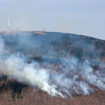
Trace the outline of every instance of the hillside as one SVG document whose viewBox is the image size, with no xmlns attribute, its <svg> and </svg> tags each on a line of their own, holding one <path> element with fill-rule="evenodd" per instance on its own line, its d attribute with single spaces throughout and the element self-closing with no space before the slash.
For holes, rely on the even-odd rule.
<svg viewBox="0 0 105 105">
<path fill-rule="evenodd" d="M 73 105 L 104 105 L 105 103 L 105 74 L 105 41 L 94 38 L 81 35 L 72 34 L 66 33 L 50 32 L 46 32 L 46 34 L 37 34 L 34 31 L 32 32 L 5 33 L 0 33 L 0 104 L 3 105 L 16 105 Z"/>
<path fill-rule="evenodd" d="M 46 35 L 36 34 L 33 32 L 22 32 L 18 33 L 12 34 L 11 33 L 6 35 L 2 33 L 0 34 L 2 35 L 5 41 L 6 47 L 9 51 L 13 53 L 16 52 L 21 52 L 28 55 L 28 56 L 37 57 L 44 57 L 51 58 L 51 57 L 55 58 L 64 57 L 68 55 L 72 55 L 76 56 L 80 58 L 85 57 L 90 57 L 94 58 L 100 56 L 98 57 L 104 56 L 105 48 L 105 41 L 97 39 L 94 38 L 81 35 L 71 34 L 65 33 L 47 32 Z"/>
</svg>

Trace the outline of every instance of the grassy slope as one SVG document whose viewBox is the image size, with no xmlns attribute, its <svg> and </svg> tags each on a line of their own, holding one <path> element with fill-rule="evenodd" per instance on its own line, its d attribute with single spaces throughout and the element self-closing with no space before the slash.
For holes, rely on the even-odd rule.
<svg viewBox="0 0 105 105">
<path fill-rule="evenodd" d="M 95 38 L 87 37 L 81 35 L 77 35 L 64 33 L 60 33 L 48 32 L 47 35 L 37 35 L 32 32 L 28 33 L 24 33 L 26 32 L 22 33 L 11 35 L 12 34 L 4 36 L 4 34 L 2 33 L 0 33 L 2 37 L 3 37 L 6 44 L 6 48 L 8 49 L 10 53 L 15 53 L 18 51 L 28 56 L 40 58 L 47 59 L 57 59 L 61 57 L 65 57 L 69 55 L 72 55 L 78 57 L 79 59 L 92 58 L 90 59 L 103 58 L 104 60 L 105 48 L 105 41 L 96 39 Z M 0 80 L 0 92 L 1 90 L 0 99 L 0 105 L 45 105 L 104 105 L 105 103 L 105 98 L 104 100 L 105 94 L 105 92 L 97 90 L 97 92 L 91 95 L 87 96 L 77 96 L 71 99 L 63 99 L 49 96 L 49 95 L 43 92 L 38 89 L 27 86 L 5 78 Z"/>
</svg>

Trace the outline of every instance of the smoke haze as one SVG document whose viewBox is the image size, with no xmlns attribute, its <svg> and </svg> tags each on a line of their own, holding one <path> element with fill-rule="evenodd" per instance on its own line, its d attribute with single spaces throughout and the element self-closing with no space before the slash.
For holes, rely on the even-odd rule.
<svg viewBox="0 0 105 105">
<path fill-rule="evenodd" d="M 39 42 L 37 36 L 37 39 L 33 41 L 34 43 L 33 45 L 32 43 L 32 39 L 30 42 L 31 37 L 30 35 L 30 39 L 25 37 L 24 38 L 19 37 L 19 39 L 16 43 L 17 38 L 14 40 L 13 41 L 14 45 L 18 45 L 19 48 L 21 46 L 23 52 L 27 50 L 28 51 L 29 51 L 34 48 L 35 49 L 39 50 L 40 53 L 40 48 L 44 47 L 42 46 L 45 42 L 46 46 L 46 48 L 45 50 L 49 48 L 49 47 L 53 47 L 52 48 L 47 54 L 49 58 L 50 55 L 51 59 L 54 55 L 58 59 L 57 63 L 54 61 L 55 64 L 51 64 L 50 65 L 50 60 L 46 60 L 45 58 L 48 58 L 44 55 L 42 55 L 42 58 L 45 59 L 41 62 L 36 61 L 38 60 L 33 59 L 29 61 L 30 57 L 31 56 L 28 56 L 23 53 L 23 54 L 14 50 L 13 49 L 12 54 L 9 49 L 6 48 L 6 45 L 7 46 L 5 41 L 6 39 L 2 37 L 0 37 L 0 72 L 3 74 L 8 76 L 8 78 L 11 78 L 21 83 L 30 85 L 34 87 L 37 87 L 42 90 L 53 96 L 59 96 L 63 98 L 67 97 L 71 97 L 75 95 L 88 95 L 91 93 L 95 92 L 96 89 L 94 88 L 98 88 L 102 90 L 105 90 L 105 69 L 104 62 L 100 61 L 100 59 L 90 60 L 86 57 L 81 60 L 77 56 L 68 54 L 65 51 L 63 56 L 57 56 L 62 52 L 56 52 L 56 51 L 51 44 L 46 44 L 48 42 L 44 41 L 45 36 L 41 39 L 43 43 Z M 91 44 L 91 45 L 89 48 L 94 50 L 95 47 L 94 44 Z M 61 40 L 61 36 L 59 39 L 59 37 L 53 40 Z M 94 55 L 95 54 L 99 53 L 99 51 L 94 51 Z M 96 65 L 99 66 L 95 69 L 94 69 Z M 87 52 L 84 52 L 83 56 L 85 56 L 85 53 Z M 9 42 L 9 40 L 7 37 L 7 41 Z M 28 43 L 28 46 L 24 44 Z M 76 42 L 75 45 L 78 45 Z M 65 53 L 66 53 L 67 56 L 65 56 Z M 48 41 L 50 42 L 50 38 Z M 55 65 L 56 64 L 57 67 L 55 67 Z M 12 38 L 11 36 L 10 39 Z"/>
</svg>

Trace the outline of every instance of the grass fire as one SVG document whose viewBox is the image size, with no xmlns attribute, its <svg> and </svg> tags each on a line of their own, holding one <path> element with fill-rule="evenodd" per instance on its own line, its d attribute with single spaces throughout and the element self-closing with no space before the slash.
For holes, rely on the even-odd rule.
<svg viewBox="0 0 105 105">
<path fill-rule="evenodd" d="M 18 94 L 18 97 L 22 97 L 21 95 L 19 96 L 19 94 L 22 94 L 23 89 L 26 89 L 26 87 L 30 87 L 34 89 L 40 89 L 37 91 L 42 91 L 51 96 L 52 97 L 61 98 L 66 99 L 74 97 L 87 95 L 94 94 L 97 90 L 104 91 L 105 89 L 105 41 L 81 35 L 70 34 L 66 33 L 48 32 L 47 31 L 45 35 L 39 34 L 34 33 L 36 32 L 19 32 L 15 33 L 0 33 L 0 75 L 1 73 L 0 81 L 1 85 L 0 86 L 0 92 L 3 92 L 5 89 L 7 92 L 9 88 L 15 91 L 12 92 L 12 97 L 15 97 L 14 93 Z M 4 83 L 1 82 L 4 81 Z"/>
</svg>

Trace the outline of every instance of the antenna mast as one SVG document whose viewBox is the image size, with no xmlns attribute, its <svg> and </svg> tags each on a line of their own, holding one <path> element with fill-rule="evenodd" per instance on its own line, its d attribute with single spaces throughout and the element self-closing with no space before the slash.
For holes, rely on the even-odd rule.
<svg viewBox="0 0 105 105">
<path fill-rule="evenodd" d="M 8 17 L 8 29 L 10 29 L 10 19 Z"/>
</svg>

